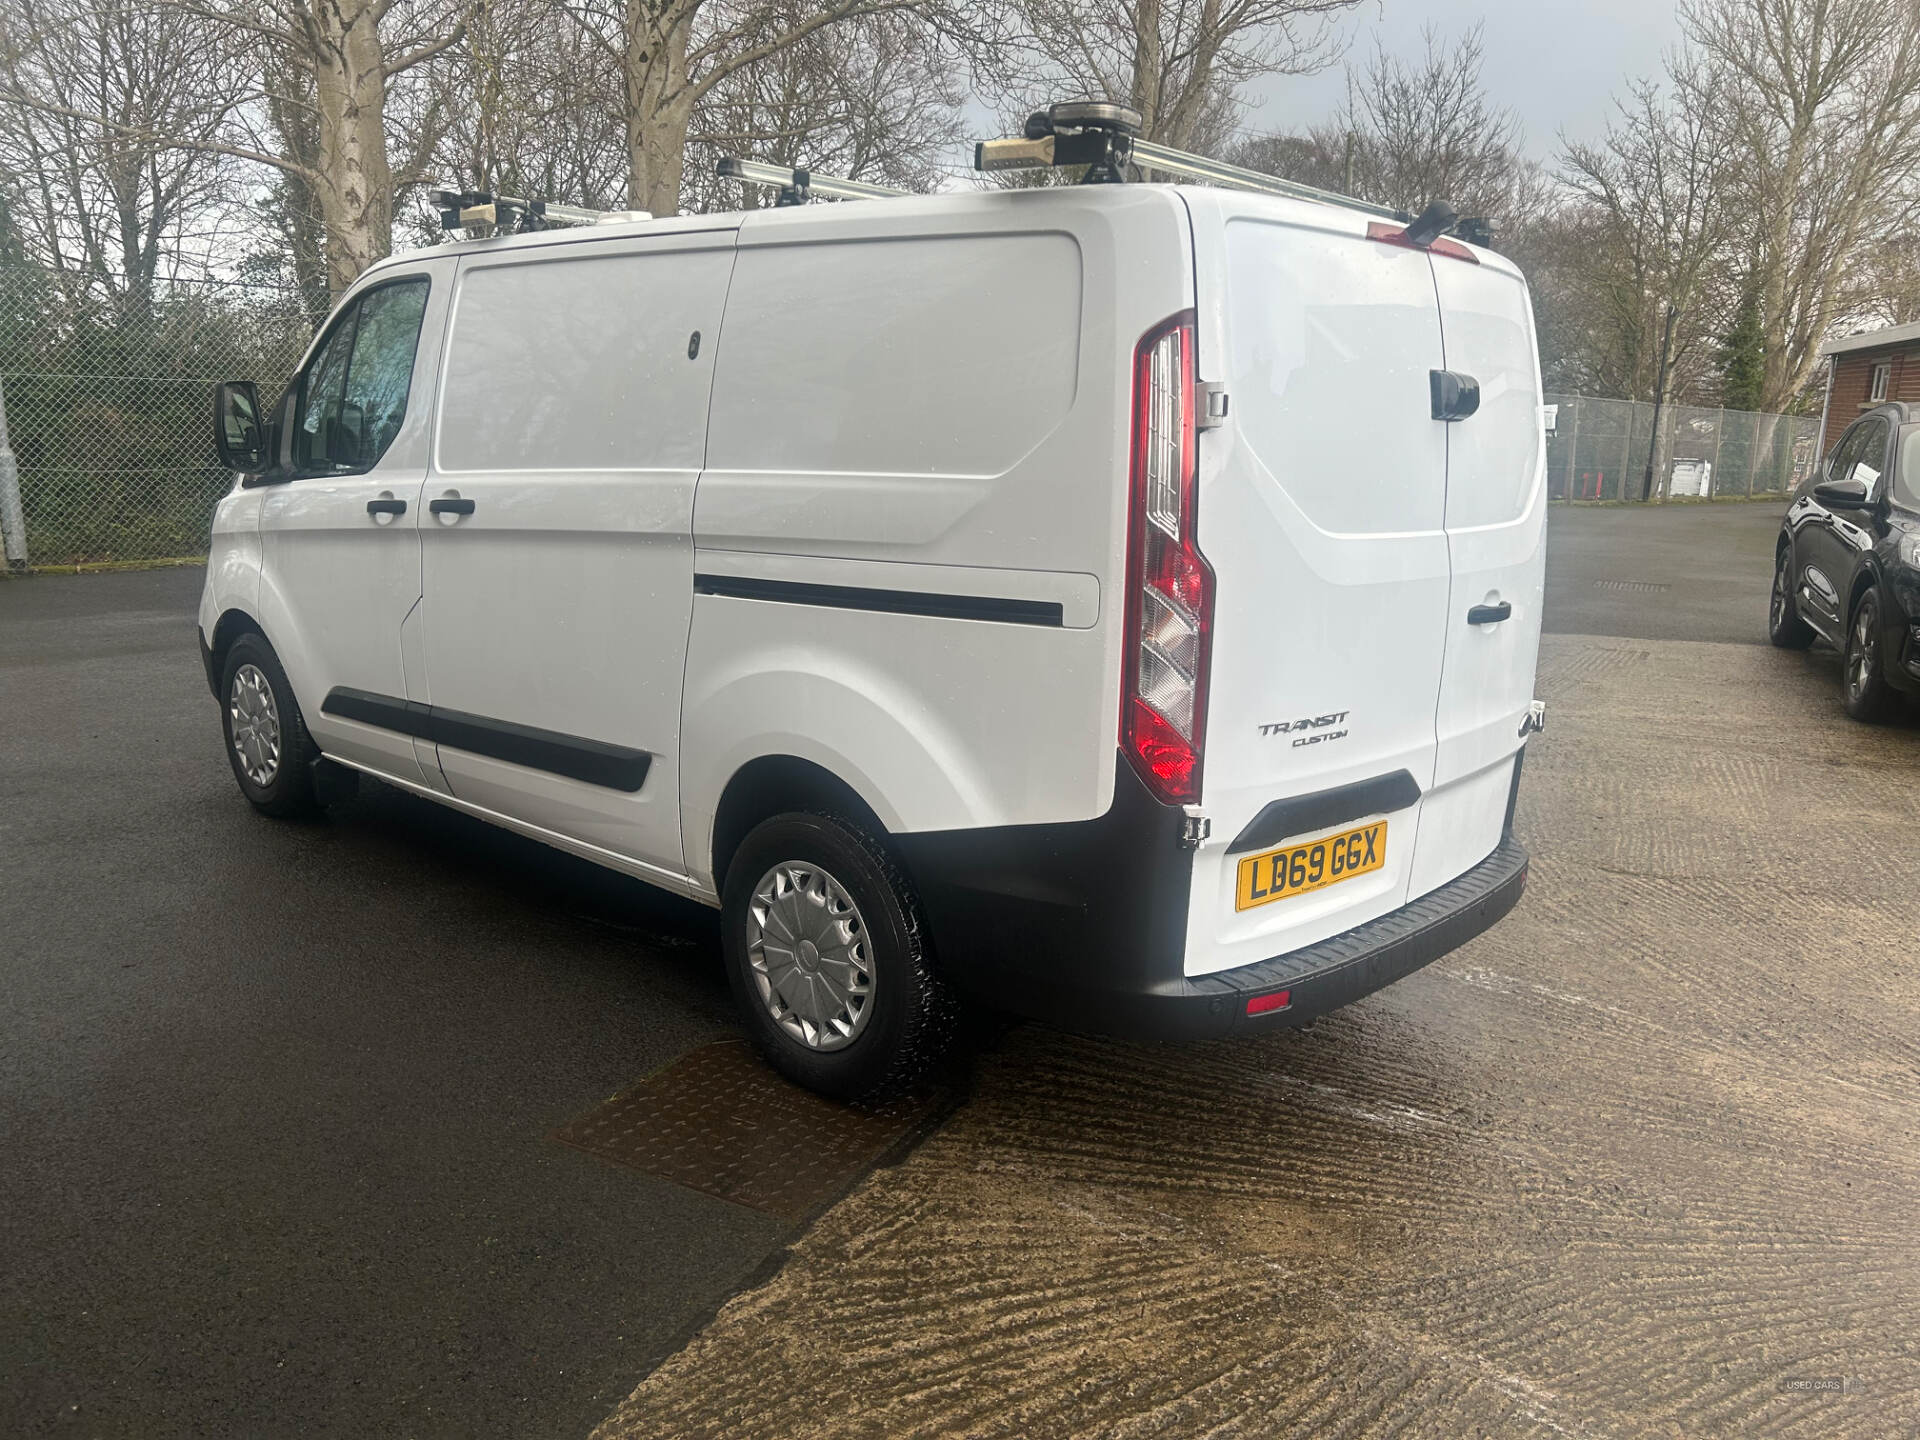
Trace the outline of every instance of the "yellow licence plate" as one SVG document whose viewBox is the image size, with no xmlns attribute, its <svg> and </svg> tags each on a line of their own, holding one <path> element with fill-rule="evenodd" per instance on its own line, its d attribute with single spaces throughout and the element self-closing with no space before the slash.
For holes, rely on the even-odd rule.
<svg viewBox="0 0 1920 1440">
<path fill-rule="evenodd" d="M 1249 857 L 1239 861 L 1236 890 L 1236 910 L 1244 910 L 1322 888 L 1381 868 L 1385 864 L 1387 822 L 1379 821 L 1341 834 Z"/>
</svg>

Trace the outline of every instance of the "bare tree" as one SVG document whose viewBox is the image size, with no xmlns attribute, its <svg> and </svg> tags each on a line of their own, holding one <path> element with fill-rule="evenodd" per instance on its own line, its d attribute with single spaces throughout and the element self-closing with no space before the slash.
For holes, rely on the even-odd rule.
<svg viewBox="0 0 1920 1440">
<path fill-rule="evenodd" d="M 560 0 L 570 14 L 619 66 L 624 81 L 620 104 L 626 127 L 629 204 L 659 214 L 675 213 L 681 205 L 688 139 L 696 132 L 695 117 L 714 92 L 748 71 L 831 34 L 838 36 L 847 23 L 878 16 L 915 16 L 951 35 L 969 34 L 989 9 L 935 0 L 683 0 Z"/>
<path fill-rule="evenodd" d="M 1012 0 L 1019 32 L 1013 43 L 1022 110 L 1056 99 L 1078 96 L 1115 100 L 1141 113 L 1144 137 L 1177 148 L 1207 151 L 1222 148 L 1242 112 L 1241 86 L 1262 75 L 1311 73 L 1338 59 L 1339 43 L 1333 20 L 1358 0 Z"/>
<path fill-rule="evenodd" d="M 1913 177 L 1920 168 L 1920 8 L 1906 0 L 1688 0 L 1681 10 L 1687 34 L 1721 79 L 1726 149 L 1737 158 L 1737 206 L 1749 222 L 1764 350 L 1762 405 L 1771 412 L 1788 408 L 1808 383 L 1828 329 L 1854 304 L 1858 273 L 1865 257 L 1911 215 Z"/>
<path fill-rule="evenodd" d="M 169 147 L 154 137 L 167 133 L 209 139 L 235 95 L 230 73 L 204 21 L 178 12 L 138 13 L 119 0 L 18 0 L 0 15 L 0 162 L 22 202 L 14 217 L 32 254 L 73 298 L 84 291 L 106 295 L 128 314 L 149 308 L 157 279 L 183 269 L 204 273 L 220 220 L 228 210 L 229 176 L 215 155 Z M 26 95 L 62 96 L 67 107 L 53 111 L 28 102 Z"/>
<path fill-rule="evenodd" d="M 1494 105 L 1482 84 L 1482 32 L 1477 25 L 1449 47 L 1431 26 L 1423 32 L 1424 56 L 1411 66 L 1377 48 L 1363 74 L 1349 70 L 1347 101 L 1338 117 L 1303 134 L 1250 137 L 1235 152 L 1238 163 L 1411 212 L 1442 198 L 1464 213 L 1491 218 L 1503 229 L 1530 218 L 1546 205 L 1542 178 L 1524 153 L 1519 123 L 1511 110 Z"/>
<path fill-rule="evenodd" d="M 1733 171 L 1716 128 L 1723 98 L 1715 75 L 1682 59 L 1673 66 L 1669 95 L 1650 82 L 1636 82 L 1601 144 L 1566 143 L 1561 175 L 1573 193 L 1591 209 L 1604 262 L 1600 280 L 1634 371 L 1649 363 L 1654 437 L 1647 457 L 1642 499 L 1651 494 L 1659 439 L 1661 409 L 1669 401 L 1676 360 L 1696 357 L 1704 362 L 1712 333 L 1696 313 L 1716 269 L 1721 268 L 1732 227 L 1727 200 Z M 1636 398 L 1645 391 L 1636 383 L 1626 393 Z"/>
</svg>

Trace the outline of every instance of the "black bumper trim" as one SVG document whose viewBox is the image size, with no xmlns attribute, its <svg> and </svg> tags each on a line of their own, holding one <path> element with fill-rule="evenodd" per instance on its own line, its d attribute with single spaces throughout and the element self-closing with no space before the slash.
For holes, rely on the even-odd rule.
<svg viewBox="0 0 1920 1440">
<path fill-rule="evenodd" d="M 1032 971 L 998 977 L 1012 983 L 995 988 L 1000 997 L 1016 996 L 1021 1013 L 1068 1028 L 1143 1040 L 1187 1041 L 1302 1024 L 1394 982 L 1436 960 L 1491 927 L 1518 903 L 1526 882 L 1530 855 L 1510 834 L 1489 856 L 1455 879 L 1385 916 L 1287 954 L 1216 974 L 1117 988 L 1052 984 Z M 1249 1017 L 1248 1000 L 1290 991 L 1286 1008 Z"/>
</svg>

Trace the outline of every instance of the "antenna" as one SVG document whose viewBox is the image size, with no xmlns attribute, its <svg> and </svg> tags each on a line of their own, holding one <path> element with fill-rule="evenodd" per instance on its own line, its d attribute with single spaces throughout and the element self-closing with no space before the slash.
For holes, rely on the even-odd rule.
<svg viewBox="0 0 1920 1440">
<path fill-rule="evenodd" d="M 1089 165 L 1086 183 L 1113 183 L 1124 179 L 1127 166 L 1209 182 L 1222 186 L 1353 209 L 1406 223 L 1410 218 L 1405 212 L 1138 139 L 1139 113 L 1111 102 L 1062 102 L 1027 118 L 1023 138 L 985 141 L 976 145 L 974 168 L 982 173 L 1078 165 Z"/>
<path fill-rule="evenodd" d="M 723 178 L 737 179 L 744 183 L 779 188 L 779 206 L 799 205 L 817 197 L 846 200 L 906 197 L 912 192 L 864 181 L 820 174 L 804 168 L 789 168 L 736 157 L 724 157 L 716 165 L 716 174 Z"/>
<path fill-rule="evenodd" d="M 461 192 L 448 189 L 431 190 L 429 200 L 440 213 L 443 231 L 459 230 L 478 225 L 491 225 L 503 232 L 528 233 L 551 229 L 555 222 L 565 225 L 589 225 L 653 219 L 649 211 L 608 211 L 477 191 Z"/>
</svg>

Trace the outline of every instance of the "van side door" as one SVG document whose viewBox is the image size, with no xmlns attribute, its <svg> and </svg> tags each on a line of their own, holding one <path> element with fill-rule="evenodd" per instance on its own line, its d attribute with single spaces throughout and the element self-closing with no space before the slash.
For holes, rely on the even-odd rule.
<svg viewBox="0 0 1920 1440">
<path fill-rule="evenodd" d="M 713 364 L 733 257 L 733 229 L 687 230 L 636 238 L 578 240 L 463 257 L 448 342 L 432 466 L 421 513 L 428 720 L 442 774 L 453 796 L 592 851 L 632 860 L 669 878 L 683 876 L 678 807 L 679 709 L 692 597 L 691 508 L 704 457 Z"/>
<path fill-rule="evenodd" d="M 336 311 L 290 386 L 292 402 L 280 469 L 264 478 L 260 522 L 262 573 L 259 618 L 287 673 L 310 731 L 323 752 L 417 784 L 424 780 L 410 736 L 342 713 L 326 701 L 337 692 L 368 692 L 408 699 L 410 689 L 402 657 L 402 630 L 420 598 L 420 546 L 415 523 L 426 467 L 437 358 L 456 262 L 449 257 L 383 271 Z"/>
</svg>

